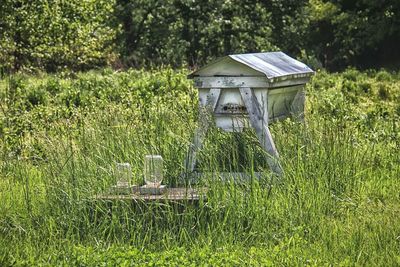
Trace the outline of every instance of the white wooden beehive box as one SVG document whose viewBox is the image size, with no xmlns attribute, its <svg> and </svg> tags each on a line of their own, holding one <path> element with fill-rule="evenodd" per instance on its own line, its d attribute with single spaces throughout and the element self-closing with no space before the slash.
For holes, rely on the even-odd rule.
<svg viewBox="0 0 400 267">
<path fill-rule="evenodd" d="M 306 65 L 292 58 L 281 52 L 269 52 L 265 53 L 239 54 L 223 57 L 190 74 L 189 78 L 193 79 L 195 87 L 199 89 L 199 100 L 201 106 L 205 106 L 210 89 L 217 88 L 221 90 L 215 109 L 213 110 L 216 126 L 221 128 L 226 131 L 241 131 L 244 127 L 248 126 L 248 113 L 239 90 L 239 88 L 251 88 L 262 109 L 262 113 L 267 116 L 268 121 L 272 121 L 282 119 L 294 114 L 301 116 L 304 110 L 304 87 L 314 72 Z"/>
</svg>

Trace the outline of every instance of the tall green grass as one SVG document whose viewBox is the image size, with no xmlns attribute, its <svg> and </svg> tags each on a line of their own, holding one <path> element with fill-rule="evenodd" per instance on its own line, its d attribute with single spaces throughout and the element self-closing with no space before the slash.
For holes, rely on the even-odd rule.
<svg viewBox="0 0 400 267">
<path fill-rule="evenodd" d="M 285 175 L 278 179 L 271 174 L 265 163 L 265 154 L 259 146 L 254 132 L 248 131 L 241 135 L 224 133 L 215 128 L 211 130 L 200 156 L 199 169 L 211 173 L 195 185 L 209 187 L 208 197 L 197 204 L 112 202 L 96 200 L 92 197 L 106 191 L 114 184 L 113 169 L 115 162 L 131 162 L 135 183 L 141 183 L 144 154 L 161 154 L 165 161 L 165 183 L 175 187 L 181 174 L 185 172 L 184 160 L 196 125 L 197 101 L 196 91 L 185 78 L 186 71 L 166 70 L 115 72 L 109 70 L 78 74 L 62 73 L 54 76 L 32 77 L 20 75 L 12 76 L 0 83 L 2 118 L 1 126 L 0 229 L 0 264 L 5 265 L 98 265 L 104 262 L 119 264 L 134 264 L 183 265 L 207 263 L 214 266 L 252 264 L 275 265 L 371 265 L 394 266 L 400 264 L 400 183 L 399 126 L 400 108 L 399 75 L 381 71 L 360 72 L 349 70 L 341 74 L 317 73 L 308 89 L 306 124 L 288 119 L 270 126 L 280 154 Z M 245 181 L 218 181 L 216 174 L 226 171 L 262 172 L 264 178 Z"/>
</svg>

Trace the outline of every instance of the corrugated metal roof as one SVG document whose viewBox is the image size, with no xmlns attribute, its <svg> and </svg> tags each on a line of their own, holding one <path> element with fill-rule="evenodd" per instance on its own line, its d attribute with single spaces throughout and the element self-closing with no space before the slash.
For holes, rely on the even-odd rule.
<svg viewBox="0 0 400 267">
<path fill-rule="evenodd" d="M 282 52 L 267 52 L 263 53 L 256 53 L 240 54 L 230 55 L 216 60 L 207 65 L 208 66 L 218 63 L 222 59 L 228 57 L 240 63 L 244 64 L 253 69 L 266 75 L 268 79 L 271 79 L 279 77 L 296 75 L 307 76 L 311 76 L 314 72 L 313 70 L 303 63 L 295 59 L 290 57 Z M 188 76 L 191 77 L 196 76 L 197 70 Z"/>
</svg>

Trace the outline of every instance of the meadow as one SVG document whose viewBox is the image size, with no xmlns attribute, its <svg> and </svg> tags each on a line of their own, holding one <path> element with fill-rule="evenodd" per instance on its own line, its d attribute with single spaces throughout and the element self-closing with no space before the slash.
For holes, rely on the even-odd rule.
<svg viewBox="0 0 400 267">
<path fill-rule="evenodd" d="M 0 266 L 30 266 L 34 265 L 49 266 L 241 266 L 305 266 L 400 266 L 400 73 L 373 70 L 361 72 L 351 68 L 341 73 L 317 72 L 307 87 L 306 122 L 302 123 L 289 119 L 270 125 L 286 173 L 279 178 L 272 175 L 265 163 L 265 155 L 259 146 L 254 132 L 248 130 L 242 135 L 224 133 L 212 128 L 200 157 L 199 170 L 216 173 L 226 171 L 263 172 L 263 179 L 244 182 L 220 181 L 211 176 L 189 186 L 209 186 L 208 197 L 197 204 L 135 203 L 121 201 L 112 203 L 93 199 L 94 195 L 108 190 L 115 182 L 113 167 L 116 162 L 129 162 L 132 166 L 134 183 L 142 183 L 143 159 L 145 154 L 160 154 L 164 157 L 165 185 L 177 185 L 179 175 L 185 171 L 184 161 L 196 124 L 198 103 L 196 90 L 186 78 L 188 71 L 163 68 L 149 71 L 139 70 L 115 71 L 108 69 L 80 73 L 66 72 L 30 75 L 16 74 L 0 80 L 0 155 Z"/>
</svg>

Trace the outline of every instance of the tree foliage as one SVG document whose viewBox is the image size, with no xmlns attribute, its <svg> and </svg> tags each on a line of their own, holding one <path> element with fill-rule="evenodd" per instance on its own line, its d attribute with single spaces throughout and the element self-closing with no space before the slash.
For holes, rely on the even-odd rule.
<svg viewBox="0 0 400 267">
<path fill-rule="evenodd" d="M 396 46 L 400 39 L 400 2 L 393 0 L 380 1 L 374 0 L 310 0 L 290 1 L 276 0 L 267 1 L 251 0 L 116 0 L 112 1 L 98 0 L 69 1 L 55 0 L 39 0 L 35 1 L 19 0 L 3 0 L 0 4 L 0 68 L 4 70 L 18 70 L 22 68 L 36 68 L 54 71 L 64 68 L 86 69 L 109 64 L 119 67 L 124 66 L 180 65 L 198 66 L 218 56 L 234 53 L 282 50 L 309 63 L 315 67 L 323 67 L 334 70 L 349 66 L 363 67 L 398 66 L 400 53 Z"/>
<path fill-rule="evenodd" d="M 147 63 L 180 65 L 186 63 L 192 66 L 203 63 L 207 60 L 225 54 L 235 52 L 257 51 L 277 49 L 271 42 L 272 26 L 270 13 L 265 6 L 257 1 L 222 0 L 214 1 L 205 0 L 193 1 L 142 1 L 118 0 L 116 6 L 117 16 L 124 30 L 120 32 L 119 38 L 122 51 L 126 63 L 135 65 Z"/>
<path fill-rule="evenodd" d="M 400 2 L 395 0 L 382 1 L 368 0 L 357 1 L 343 0 L 333 1 L 311 0 L 306 8 L 309 21 L 308 37 L 307 49 L 313 52 L 323 63 L 323 65 L 331 69 L 341 68 L 350 65 L 359 67 L 392 66 L 398 67 L 398 62 L 400 58 L 400 52 L 396 47 L 400 40 Z"/>
<path fill-rule="evenodd" d="M 0 3 L 0 50 L 0 64 L 7 69 L 18 70 L 22 68 L 35 67 L 53 71 L 63 68 L 83 69 L 105 64 L 113 42 L 115 29 L 110 27 L 111 12 L 114 6 L 110 1 L 100 0 L 95 1 L 89 0 L 55 1 L 41 0 L 34 1 L 22 0 L 5 0 Z"/>
</svg>

